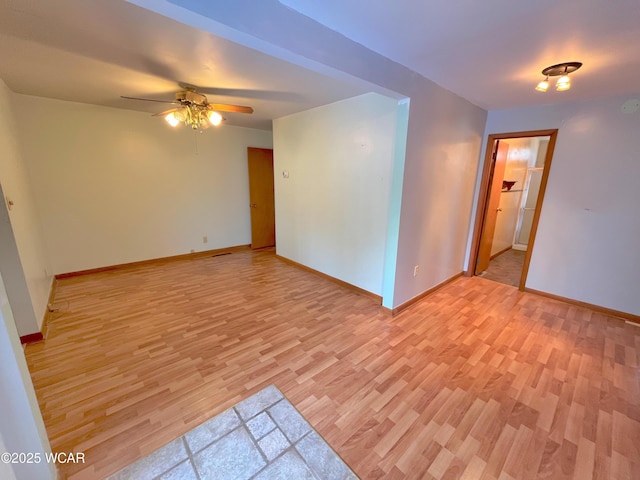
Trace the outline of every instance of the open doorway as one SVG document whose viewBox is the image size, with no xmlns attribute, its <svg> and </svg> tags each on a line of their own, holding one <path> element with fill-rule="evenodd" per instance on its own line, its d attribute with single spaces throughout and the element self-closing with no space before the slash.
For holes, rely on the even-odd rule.
<svg viewBox="0 0 640 480">
<path fill-rule="evenodd" d="M 479 199 L 468 275 L 477 275 L 524 289 L 536 231 L 557 134 L 557 130 L 546 130 L 489 135 Z"/>
</svg>

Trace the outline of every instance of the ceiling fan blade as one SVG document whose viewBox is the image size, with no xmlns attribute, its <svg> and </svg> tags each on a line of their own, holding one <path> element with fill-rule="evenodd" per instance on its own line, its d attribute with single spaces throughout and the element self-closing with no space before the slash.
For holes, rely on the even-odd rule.
<svg viewBox="0 0 640 480">
<path fill-rule="evenodd" d="M 126 99 L 135 100 L 139 100 L 144 101 L 161 103 L 172 104 L 179 104 L 179 102 L 173 101 L 158 100 L 152 99 L 148 99 L 135 97 L 121 96 L 121 98 Z"/>
<path fill-rule="evenodd" d="M 207 105 L 208 109 L 212 110 L 228 112 L 232 112 L 245 113 L 249 114 L 253 113 L 253 108 L 247 106 L 243 106 L 226 104 L 215 104 L 211 103 Z"/>
<path fill-rule="evenodd" d="M 154 116 L 164 116 L 177 111 L 183 110 L 182 106 L 181 108 L 176 108 L 168 110 L 158 113 L 151 115 Z"/>
</svg>

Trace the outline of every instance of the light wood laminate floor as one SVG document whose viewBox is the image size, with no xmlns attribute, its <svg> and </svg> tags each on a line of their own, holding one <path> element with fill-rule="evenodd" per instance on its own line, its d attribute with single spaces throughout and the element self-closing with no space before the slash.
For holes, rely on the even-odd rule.
<svg viewBox="0 0 640 480">
<path fill-rule="evenodd" d="M 575 479 L 640 479 L 640 329 L 595 312 L 518 291 L 512 287 L 475 277 L 459 279 L 392 319 L 374 300 L 278 260 L 272 252 L 244 252 L 221 256 L 168 262 L 60 280 L 54 304 L 62 310 L 51 322 L 47 341 L 26 347 L 26 354 L 53 451 L 85 451 L 87 464 L 59 466 L 63 478 L 103 478 L 169 442 L 268 385 L 274 383 L 361 478 L 517 479 L 522 478 Z"/>
</svg>

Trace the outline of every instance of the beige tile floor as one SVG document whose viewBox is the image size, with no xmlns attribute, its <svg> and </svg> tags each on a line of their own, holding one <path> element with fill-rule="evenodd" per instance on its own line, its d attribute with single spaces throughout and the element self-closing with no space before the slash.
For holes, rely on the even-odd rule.
<svg viewBox="0 0 640 480">
<path fill-rule="evenodd" d="M 274 479 L 301 480 L 352 480 L 358 478 L 317 433 L 276 387 L 271 385 L 147 456 L 111 476 L 108 480 L 270 480 Z"/>
</svg>

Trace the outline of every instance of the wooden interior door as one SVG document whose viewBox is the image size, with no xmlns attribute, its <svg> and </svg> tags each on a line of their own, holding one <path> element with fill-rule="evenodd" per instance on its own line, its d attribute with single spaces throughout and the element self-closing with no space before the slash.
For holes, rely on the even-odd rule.
<svg viewBox="0 0 640 480">
<path fill-rule="evenodd" d="M 256 249 L 273 246 L 275 245 L 275 213 L 274 188 L 273 150 L 248 147 L 248 161 L 250 204 L 252 237 L 251 248 Z"/>
<path fill-rule="evenodd" d="M 491 178 L 489 184 L 489 197 L 485 213 L 476 266 L 475 275 L 479 274 L 488 268 L 491 255 L 491 251 L 498 213 L 499 209 L 500 197 L 508 152 L 508 144 L 504 141 L 497 140 L 493 157 Z"/>
</svg>

